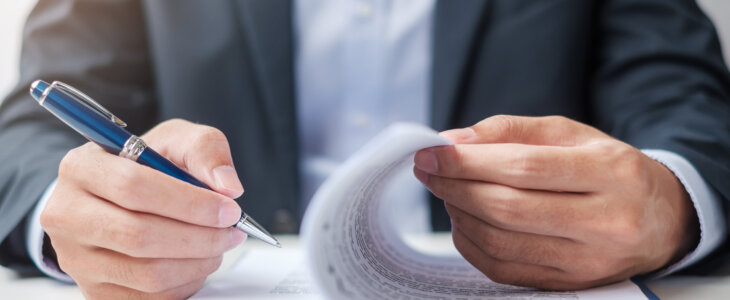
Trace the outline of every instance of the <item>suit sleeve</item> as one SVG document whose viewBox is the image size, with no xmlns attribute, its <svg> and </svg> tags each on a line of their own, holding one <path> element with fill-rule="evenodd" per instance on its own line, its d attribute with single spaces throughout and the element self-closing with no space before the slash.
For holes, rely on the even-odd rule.
<svg viewBox="0 0 730 300">
<path fill-rule="evenodd" d="M 58 164 L 67 151 L 82 144 L 85 140 L 40 106 L 28 94 L 30 83 L 37 79 L 52 81 L 59 80 L 72 85 L 89 95 L 129 124 L 131 132 L 141 132 L 155 124 L 156 106 L 153 97 L 154 91 L 146 37 L 144 16 L 139 1 L 41 0 L 30 14 L 24 29 L 19 79 L 18 84 L 2 103 L 0 112 L 0 194 L 0 264 L 18 269 L 31 265 L 25 245 L 22 221 L 30 212 L 45 189 L 57 175 Z"/>
<path fill-rule="evenodd" d="M 719 196 L 723 216 L 727 214 L 730 195 L 730 77 L 722 56 L 719 42 L 712 24 L 692 0 L 617 0 L 603 2 L 596 15 L 597 36 L 596 40 L 595 71 L 591 90 L 592 102 L 592 113 L 597 121 L 597 126 L 617 138 L 625 141 L 640 149 L 662 149 L 675 153 L 688 160 L 714 192 Z M 687 271 L 695 273 L 709 272 L 719 260 L 728 260 L 724 246 Z"/>
</svg>

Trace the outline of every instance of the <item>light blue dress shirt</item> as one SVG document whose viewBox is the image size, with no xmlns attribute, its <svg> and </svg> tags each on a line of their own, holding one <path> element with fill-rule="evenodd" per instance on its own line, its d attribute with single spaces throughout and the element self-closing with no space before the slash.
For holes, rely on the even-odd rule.
<svg viewBox="0 0 730 300">
<path fill-rule="evenodd" d="M 333 170 L 389 124 L 399 121 L 427 124 L 429 115 L 432 17 L 435 0 L 336 0 L 332 1 L 300 0 L 295 2 L 294 17 L 296 45 L 295 51 L 299 137 L 301 148 L 302 205 L 306 205 L 316 189 Z M 398 228 L 405 232 L 423 232 L 430 229 L 426 191 L 408 170 L 402 170 L 386 190 L 385 197 L 398 199 L 392 212 L 400 212 Z"/>
<path fill-rule="evenodd" d="M 295 27 L 297 104 L 301 147 L 302 206 L 306 203 L 316 189 L 333 170 L 378 132 L 392 122 L 407 121 L 427 124 L 430 109 L 431 39 L 435 0 L 296 0 L 293 15 Z M 660 276 L 676 271 L 705 257 L 724 241 L 726 232 L 725 220 L 717 197 L 693 166 L 685 159 L 674 153 L 662 150 L 644 149 L 644 153 L 668 167 L 682 183 L 693 201 L 700 223 L 701 237 L 698 247 L 676 264 L 665 269 Z M 392 212 L 397 218 L 400 229 L 406 232 L 421 232 L 429 228 L 425 189 L 412 177 L 411 170 L 405 170 L 386 191 L 385 196 L 394 199 Z M 38 219 L 55 185 L 55 180 L 44 193 L 27 225 L 27 244 L 30 257 L 43 273 L 60 280 L 73 281 L 50 260 L 42 256 L 43 230 Z"/>
</svg>

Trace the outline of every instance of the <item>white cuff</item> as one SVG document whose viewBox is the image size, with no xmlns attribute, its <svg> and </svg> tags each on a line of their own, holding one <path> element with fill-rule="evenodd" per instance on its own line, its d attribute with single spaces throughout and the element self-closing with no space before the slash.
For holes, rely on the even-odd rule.
<svg viewBox="0 0 730 300">
<path fill-rule="evenodd" d="M 57 180 L 54 180 L 47 188 L 33 211 L 31 218 L 28 219 L 26 226 L 26 246 L 30 257 L 40 271 L 48 276 L 64 282 L 74 283 L 73 279 L 65 273 L 61 271 L 57 263 L 48 257 L 44 257 L 42 252 L 45 233 L 40 223 L 40 216 L 56 185 Z"/>
<path fill-rule="evenodd" d="M 705 257 L 722 244 L 725 239 L 727 230 L 723 213 L 720 204 L 720 199 L 691 164 L 691 163 L 678 154 L 666 150 L 648 149 L 643 149 L 643 153 L 666 166 L 678 179 L 683 185 L 693 203 L 698 216 L 700 231 L 700 239 L 699 243 L 695 249 L 678 262 L 661 271 L 653 276 L 654 278 L 666 276 L 693 264 Z"/>
</svg>

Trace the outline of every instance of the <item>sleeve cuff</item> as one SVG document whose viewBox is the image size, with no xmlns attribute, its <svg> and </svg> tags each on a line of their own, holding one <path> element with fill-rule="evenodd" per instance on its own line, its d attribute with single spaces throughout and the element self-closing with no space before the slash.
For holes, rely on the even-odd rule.
<svg viewBox="0 0 730 300">
<path fill-rule="evenodd" d="M 40 223 L 40 216 L 56 185 L 56 179 L 47 187 L 40 200 L 36 205 L 30 218 L 28 219 L 26 235 L 27 250 L 31 259 L 40 271 L 48 276 L 63 282 L 74 283 L 73 279 L 61 270 L 56 261 L 43 255 L 43 246 L 45 233 Z"/>
<path fill-rule="evenodd" d="M 643 149 L 642 152 L 658 162 L 666 166 L 678 179 L 682 184 L 690 197 L 698 216 L 700 231 L 700 241 L 695 249 L 678 262 L 655 274 L 653 278 L 663 277 L 678 271 L 695 263 L 704 258 L 721 245 L 725 238 L 727 230 L 725 226 L 725 221 L 720 204 L 720 199 L 705 181 L 689 161 L 677 154 L 666 150 L 648 149 Z"/>
</svg>

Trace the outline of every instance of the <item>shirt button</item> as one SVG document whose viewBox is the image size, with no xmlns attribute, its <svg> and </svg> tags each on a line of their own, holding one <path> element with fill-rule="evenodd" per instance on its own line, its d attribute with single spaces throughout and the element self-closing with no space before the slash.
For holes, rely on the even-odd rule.
<svg viewBox="0 0 730 300">
<path fill-rule="evenodd" d="M 367 18 L 373 15 L 373 8 L 371 3 L 365 2 L 360 2 L 357 8 L 357 12 L 360 17 Z"/>
<path fill-rule="evenodd" d="M 369 116 L 366 114 L 362 113 L 358 113 L 353 116 L 352 121 L 353 123 L 356 127 L 361 129 L 366 128 L 369 126 L 371 121 Z"/>
</svg>

